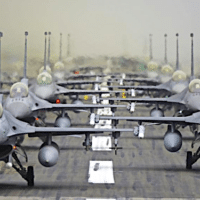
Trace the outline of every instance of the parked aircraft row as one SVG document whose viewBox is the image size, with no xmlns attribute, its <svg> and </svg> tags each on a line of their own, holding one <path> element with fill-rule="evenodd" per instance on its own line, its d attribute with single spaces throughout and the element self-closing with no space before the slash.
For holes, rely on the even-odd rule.
<svg viewBox="0 0 200 200">
<path fill-rule="evenodd" d="M 114 139 L 114 148 L 116 155 L 118 148 L 118 139 L 121 133 L 132 132 L 140 138 L 144 138 L 144 129 L 143 122 L 155 122 L 161 124 L 169 124 L 164 139 L 164 144 L 167 150 L 171 152 L 176 152 L 181 148 L 182 138 L 179 128 L 189 126 L 194 134 L 194 139 L 193 143 L 199 139 L 199 134 L 197 126 L 200 123 L 199 118 L 199 97 L 200 79 L 194 79 L 193 52 L 193 34 L 191 34 L 192 50 L 191 73 L 190 83 L 185 73 L 179 69 L 178 46 L 178 34 L 176 34 L 177 40 L 177 54 L 176 71 L 174 72 L 167 59 L 167 52 L 165 51 L 164 65 L 161 69 L 161 76 L 159 76 L 158 69 L 158 65 L 153 59 L 151 50 L 150 54 L 151 62 L 132 62 L 138 65 L 144 65 L 148 67 L 141 73 L 115 73 L 113 64 L 115 59 L 111 57 L 108 62 L 114 73 L 81 74 L 82 69 L 86 72 L 94 69 L 103 71 L 104 67 L 100 66 L 94 67 L 90 66 L 86 67 L 80 67 L 74 70 L 75 74 L 71 73 L 62 60 L 62 34 L 60 34 L 60 52 L 59 61 L 54 64 L 53 71 L 51 68 L 50 55 L 51 43 L 51 32 L 44 34 L 44 66 L 40 68 L 38 76 L 30 79 L 27 75 L 27 61 L 28 57 L 27 52 L 28 32 L 25 32 L 25 46 L 23 76 L 20 81 L 15 83 L 8 81 L 0 81 L 1 85 L 5 84 L 12 85 L 9 90 L 1 89 L 0 102 L 0 160 L 5 162 L 8 167 L 13 167 L 27 182 L 29 187 L 34 185 L 34 174 L 32 166 L 24 167 L 21 162 L 18 156 L 18 149 L 22 150 L 27 159 L 27 155 L 23 148 L 23 144 L 24 136 L 37 137 L 43 141 L 38 154 L 38 159 L 41 164 L 46 167 L 52 167 L 57 163 L 59 156 L 59 145 L 54 142 L 52 136 L 67 135 L 74 135 L 85 134 L 85 139 L 83 144 L 88 151 L 92 146 L 90 135 L 100 133 L 111 132 Z M 121 113 L 124 112 L 134 112 L 134 108 L 138 102 L 156 106 L 150 112 L 151 117 L 114 116 L 117 109 L 122 109 Z M 71 120 L 67 112 L 70 110 L 76 113 L 83 112 L 89 109 L 90 113 L 90 121 L 89 128 L 80 127 L 76 128 L 71 127 Z M 117 128 L 119 120 L 137 121 L 139 125 L 135 128 Z M 191 152 L 187 152 L 187 169 L 191 168 L 193 163 L 199 158 L 198 152 L 192 156 Z M 57 117 L 54 123 L 54 127 L 48 127 L 46 122 L 48 117 L 48 112 L 57 112 Z M 95 124 L 102 120 L 111 120 L 111 127 L 94 128 Z M 164 113 L 165 109 L 170 109 L 169 104 L 175 106 L 175 111 L 174 116 L 168 117 L 164 117 Z M 82 95 L 86 95 L 85 99 L 91 96 L 94 104 L 84 104 L 80 97 Z M 68 89 L 68 85 L 80 85 L 87 89 Z M 136 86 L 128 85 L 122 85 L 126 82 L 135 82 L 145 84 Z M 110 114 L 113 116 L 100 116 L 96 113 L 102 108 L 104 114 Z M 158 98 L 146 98 L 145 95 L 150 95 L 149 91 L 154 91 L 151 96 Z M 0 32 L 0 48 L 3 34 Z M 89 89 L 88 85 L 92 84 L 95 89 Z M 85 78 L 96 78 L 96 80 L 85 80 Z M 167 45 L 167 35 L 165 34 L 165 45 Z M 131 60 L 126 59 L 124 63 L 128 62 L 132 64 Z M 150 86 L 149 84 L 161 83 L 155 86 Z M 127 77 L 137 76 L 138 78 L 131 78 L 127 79 Z M 72 104 L 65 103 L 72 99 Z M 119 104 L 122 102 L 129 102 L 129 104 Z M 140 95 L 140 98 L 135 98 L 135 95 Z M 121 94 L 123 98 L 118 98 Z M 163 98 L 166 94 L 168 98 Z M 164 107 L 160 108 L 161 103 Z"/>
</svg>

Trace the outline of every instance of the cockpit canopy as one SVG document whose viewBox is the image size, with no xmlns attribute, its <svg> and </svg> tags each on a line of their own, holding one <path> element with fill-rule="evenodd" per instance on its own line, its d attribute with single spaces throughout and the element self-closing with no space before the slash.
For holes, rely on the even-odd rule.
<svg viewBox="0 0 200 200">
<path fill-rule="evenodd" d="M 164 65 L 161 70 L 162 73 L 165 74 L 172 74 L 174 70 L 173 69 L 170 65 Z"/>
<path fill-rule="evenodd" d="M 187 76 L 183 71 L 179 70 L 178 70 L 174 72 L 172 76 L 172 80 L 177 82 L 178 81 L 182 81 L 186 80 Z"/>
<path fill-rule="evenodd" d="M 56 62 L 54 66 L 54 70 L 64 70 L 64 64 L 63 63 L 59 61 L 60 62 Z"/>
<path fill-rule="evenodd" d="M 47 64 L 46 66 L 46 70 L 50 75 L 52 73 L 51 69 Z M 44 66 L 40 68 L 39 73 L 39 74 L 43 72 L 44 70 Z"/>
<path fill-rule="evenodd" d="M 40 85 L 48 85 L 52 83 L 52 76 L 47 72 L 43 72 L 39 74 L 37 78 L 37 84 Z"/>
<path fill-rule="evenodd" d="M 152 61 L 150 61 L 147 65 L 148 70 L 151 71 L 156 71 L 158 68 L 158 64 L 156 62 Z"/>
<path fill-rule="evenodd" d="M 189 91 L 193 93 L 197 92 L 200 93 L 200 79 L 195 79 L 191 81 L 189 85 Z"/>
<path fill-rule="evenodd" d="M 0 119 L 2 117 L 3 113 L 3 108 L 1 103 L 0 105 Z"/>
<path fill-rule="evenodd" d="M 18 83 L 13 84 L 10 90 L 10 96 L 11 98 L 22 97 L 27 97 L 28 95 L 28 86 L 25 84 L 21 82 L 16 82 Z"/>
</svg>

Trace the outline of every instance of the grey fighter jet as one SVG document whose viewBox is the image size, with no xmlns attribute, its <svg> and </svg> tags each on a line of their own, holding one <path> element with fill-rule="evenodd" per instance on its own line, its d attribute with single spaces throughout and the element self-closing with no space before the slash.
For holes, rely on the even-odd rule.
<svg viewBox="0 0 200 200">
<path fill-rule="evenodd" d="M 5 109 L 9 111 L 14 117 L 18 118 L 30 123 L 35 121 L 35 120 L 38 116 L 38 111 L 44 110 L 47 111 L 62 111 L 62 115 L 61 113 L 56 120 L 55 125 L 57 126 L 64 127 L 68 127 L 71 125 L 70 120 L 66 112 L 64 111 L 68 110 L 72 110 L 78 112 L 79 110 L 86 109 L 90 109 L 92 113 L 95 109 L 108 107 L 114 110 L 117 108 L 122 107 L 128 107 L 125 105 L 104 105 L 76 104 L 78 105 L 72 104 L 53 104 L 36 96 L 33 92 L 29 92 L 27 84 L 28 80 L 26 75 L 27 57 L 27 38 L 28 32 L 25 32 L 25 46 L 24 67 L 24 77 L 21 81 L 16 83 L 12 86 L 10 90 L 10 94 L 5 101 L 3 105 Z M 92 120 L 93 113 L 91 116 L 91 122 Z"/>
<path fill-rule="evenodd" d="M 79 134 L 85 134 L 85 140 L 83 144 L 86 148 L 86 150 L 90 149 L 92 144 L 90 138 L 90 134 L 102 133 L 107 132 L 111 132 L 116 141 L 121 132 L 132 132 L 134 129 L 105 129 L 83 128 L 69 128 L 47 127 L 37 127 L 31 126 L 27 123 L 20 121 L 11 115 L 8 111 L 4 110 L 0 103 L 0 161 L 5 161 L 7 167 L 13 167 L 27 182 L 29 187 L 34 185 L 34 177 L 33 166 L 28 166 L 27 170 L 22 164 L 18 156 L 22 151 L 24 156 L 28 162 L 27 154 L 21 146 L 17 144 L 17 138 L 20 136 L 29 135 L 29 137 L 41 137 L 45 138 L 44 142 L 41 146 L 38 155 L 38 159 L 41 164 L 46 167 L 50 167 L 54 166 L 57 162 L 59 157 L 59 147 L 56 143 L 52 141 L 52 136 L 66 135 L 66 136 L 70 135 Z M 2 94 L 0 97 L 0 101 L 2 104 Z M 114 149 L 117 150 L 117 147 Z"/>
<path fill-rule="evenodd" d="M 189 126 L 191 131 L 194 133 L 194 139 L 192 143 L 192 149 L 196 142 L 200 140 L 200 133 L 198 130 L 198 126 L 200 123 L 200 112 L 196 112 L 191 115 L 184 117 L 122 117 L 118 116 L 114 117 L 106 116 L 96 116 L 95 120 L 97 123 L 99 119 L 106 120 L 108 119 L 114 121 L 112 122 L 117 124 L 119 120 L 134 121 L 138 122 L 139 125 L 134 129 L 134 135 L 140 137 L 138 138 L 143 138 L 145 129 L 143 125 L 141 124 L 144 122 L 148 122 L 160 124 L 169 124 L 166 132 L 164 136 L 164 145 L 166 149 L 170 152 L 176 152 L 181 149 L 182 143 L 182 136 L 178 128 L 181 125 L 184 129 L 184 127 Z M 200 158 L 200 146 L 197 151 L 196 151 L 193 155 L 191 151 L 187 151 L 186 166 L 187 169 L 191 169 L 193 164 Z M 194 94 L 199 95 L 199 92 L 195 92 Z"/>
<path fill-rule="evenodd" d="M 45 32 L 45 40 L 44 67 L 44 71 L 39 74 L 37 78 L 37 83 L 33 84 L 30 88 L 30 91 L 40 98 L 53 102 L 55 102 L 57 98 L 57 96 L 61 94 L 68 95 L 76 95 L 76 100 L 73 102 L 76 104 L 80 104 L 80 100 L 79 102 L 78 97 L 79 95 L 92 94 L 97 94 L 101 95 L 105 93 L 105 94 L 109 93 L 113 93 L 114 94 L 122 92 L 123 91 L 112 91 L 114 92 L 108 91 L 104 91 L 86 90 L 69 90 L 63 87 L 57 85 L 56 82 L 54 82 L 52 77 L 50 73 L 49 74 L 46 68 L 46 38 L 47 32 Z"/>
<path fill-rule="evenodd" d="M 197 90 L 198 92 L 198 87 L 200 87 L 200 79 L 194 79 L 193 49 L 193 34 L 191 34 L 192 41 L 191 68 L 191 81 L 189 85 L 181 92 L 168 98 L 108 98 L 107 100 L 111 101 L 115 101 L 117 100 L 119 101 L 134 102 L 131 106 L 135 107 L 135 103 L 145 103 L 156 104 L 156 107 L 154 108 L 150 111 L 150 115 L 153 117 L 160 117 L 164 116 L 164 109 L 159 108 L 159 105 L 173 105 L 175 106 L 176 114 L 181 115 L 187 115 L 200 110 L 199 99 L 199 95 L 195 96 L 194 94 Z M 100 98 L 99 100 L 98 98 L 98 102 L 104 99 Z M 175 77 L 179 78 L 179 76 L 173 76 Z"/>
<path fill-rule="evenodd" d="M 141 84 L 141 82 L 143 86 L 145 84 L 152 85 L 157 85 L 163 83 L 164 83 L 170 80 L 174 71 L 173 69 L 168 62 L 167 57 L 167 34 L 164 35 L 165 39 L 165 49 L 164 64 L 161 69 L 161 74 L 155 78 L 126 78 L 124 73 L 124 75 L 123 78 L 119 79 L 120 78 L 113 78 L 108 80 L 109 83 L 114 83 L 117 79 L 121 86 L 122 85 L 126 82 L 132 83 L 137 82 Z M 151 65 L 147 65 L 147 69 L 151 71 L 152 70 L 157 69 Z M 177 49 L 176 58 L 178 62 L 178 34 L 176 34 L 177 38 Z M 140 67 L 140 70 L 145 70 L 145 68 Z M 179 67 L 176 67 L 176 70 L 179 70 Z"/>
<path fill-rule="evenodd" d="M 160 96 L 166 96 L 167 92 L 168 94 L 170 93 L 174 94 L 179 93 L 185 88 L 187 87 L 188 83 L 187 77 L 185 73 L 181 70 L 179 68 L 179 63 L 178 44 L 178 34 L 176 34 L 177 38 L 177 42 L 176 44 L 177 48 L 176 55 L 176 70 L 173 74 L 171 79 L 168 81 L 162 84 L 155 86 L 146 86 L 142 85 L 136 86 L 109 86 L 110 89 L 116 88 L 121 89 L 127 89 L 125 90 L 131 89 L 137 92 L 138 95 L 144 95 L 146 90 L 146 94 L 149 95 L 150 90 L 152 92 L 155 92 L 151 94 L 155 97 Z M 170 72 L 172 72 L 172 68 L 168 65 L 164 65 L 162 69 L 163 73 Z M 193 44 L 193 37 L 191 34 L 192 42 Z M 143 82 L 143 79 L 141 79 L 141 80 L 137 82 Z M 165 60 L 167 63 L 167 59 L 165 56 Z M 147 80 L 150 81 L 149 83 L 153 82 L 150 80 Z"/>
</svg>

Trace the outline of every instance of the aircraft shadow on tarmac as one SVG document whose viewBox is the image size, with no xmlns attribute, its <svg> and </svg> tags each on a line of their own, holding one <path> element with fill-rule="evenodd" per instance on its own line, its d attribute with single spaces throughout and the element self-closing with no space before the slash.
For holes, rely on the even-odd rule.
<svg viewBox="0 0 200 200">
<path fill-rule="evenodd" d="M 200 172 L 200 167 L 197 167 L 191 170 L 185 169 L 185 166 L 168 166 L 164 165 L 166 166 L 146 166 L 130 167 L 114 167 L 114 171 L 155 171 L 172 172 L 178 172 L 195 173 Z"/>
</svg>

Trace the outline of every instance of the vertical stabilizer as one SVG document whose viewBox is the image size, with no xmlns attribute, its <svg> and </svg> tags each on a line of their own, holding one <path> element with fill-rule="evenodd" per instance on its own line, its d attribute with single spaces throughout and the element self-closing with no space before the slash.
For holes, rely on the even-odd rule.
<svg viewBox="0 0 200 200">
<path fill-rule="evenodd" d="M 1 31 L 0 34 L 0 82 L 1 80 L 1 37 L 3 37 L 3 33 Z M 1 85 L 1 84 L 0 83 L 0 85 Z"/>
<path fill-rule="evenodd" d="M 46 71 L 46 63 L 47 65 L 46 60 L 46 50 L 47 36 L 47 32 L 44 33 L 45 37 L 45 41 L 44 54 L 44 71 Z"/>
<path fill-rule="evenodd" d="M 176 37 L 177 37 L 176 44 L 176 70 L 177 70 L 181 69 L 179 67 L 179 43 L 178 39 L 179 35 L 177 32 Z"/>
<path fill-rule="evenodd" d="M 62 62 L 62 33 L 60 33 L 60 52 L 59 61 Z"/>
<path fill-rule="evenodd" d="M 25 35 L 25 45 L 24 58 L 24 77 L 26 80 L 27 76 L 27 39 L 28 33 L 26 30 Z"/>
<path fill-rule="evenodd" d="M 193 38 L 194 34 L 192 33 L 190 34 L 191 40 L 191 75 L 190 80 L 193 80 L 195 78 L 194 75 L 194 59 L 193 55 L 194 57 L 193 48 Z"/>
<path fill-rule="evenodd" d="M 67 41 L 68 41 L 67 48 L 67 57 L 70 57 L 70 34 L 68 34 Z"/>
<path fill-rule="evenodd" d="M 164 35 L 165 39 L 165 52 L 164 61 L 166 65 L 168 61 L 167 58 L 167 34 Z"/>
<path fill-rule="evenodd" d="M 152 49 L 152 34 L 150 34 L 149 37 L 150 47 L 149 52 L 150 50 L 150 60 L 154 59 L 153 58 Z"/>
<path fill-rule="evenodd" d="M 48 43 L 48 56 L 47 63 L 50 68 L 50 40 L 51 32 L 47 33 L 49 34 Z"/>
</svg>

